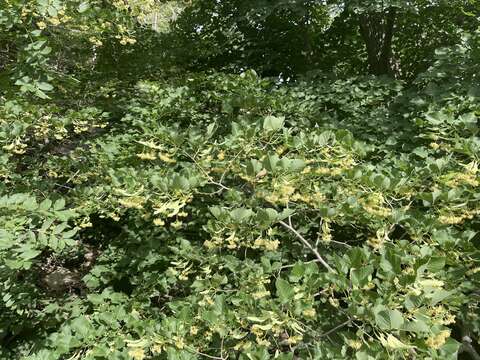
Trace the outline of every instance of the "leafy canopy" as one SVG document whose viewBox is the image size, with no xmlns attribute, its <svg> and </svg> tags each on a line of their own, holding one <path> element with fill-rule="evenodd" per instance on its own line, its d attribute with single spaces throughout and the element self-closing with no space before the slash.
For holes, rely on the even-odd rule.
<svg viewBox="0 0 480 360">
<path fill-rule="evenodd" d="M 9 359 L 349 359 L 477 359 L 479 334 L 480 236 L 479 44 L 477 2 L 315 1 L 56 1 L 4 0 L 0 2 L 0 89 L 0 359 Z"/>
</svg>

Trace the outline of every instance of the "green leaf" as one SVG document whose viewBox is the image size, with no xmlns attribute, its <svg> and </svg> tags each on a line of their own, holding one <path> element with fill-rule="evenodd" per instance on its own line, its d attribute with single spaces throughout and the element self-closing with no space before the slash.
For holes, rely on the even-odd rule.
<svg viewBox="0 0 480 360">
<path fill-rule="evenodd" d="M 224 214 L 224 210 L 218 206 L 213 206 L 209 207 L 209 209 L 210 213 L 217 219 L 221 219 L 219 218 Z"/>
<path fill-rule="evenodd" d="M 276 210 L 271 208 L 266 208 L 268 209 L 259 209 L 257 212 L 257 218 L 259 222 L 265 225 L 269 225 L 276 221 L 278 216 L 278 214 Z"/>
<path fill-rule="evenodd" d="M 372 265 L 368 265 L 359 269 L 352 269 L 351 272 L 351 277 L 352 285 L 359 287 L 362 287 L 366 285 L 369 281 L 369 277 L 373 272 L 373 267 Z"/>
<path fill-rule="evenodd" d="M 35 95 L 41 99 L 50 99 L 50 97 L 42 91 L 38 89 L 35 92 L 34 90 Z"/>
<path fill-rule="evenodd" d="M 53 234 L 57 235 L 64 231 L 67 228 L 68 224 L 66 223 L 62 223 L 60 224 L 55 226 L 52 231 Z"/>
<path fill-rule="evenodd" d="M 441 353 L 445 355 L 446 357 L 450 355 L 452 359 L 458 359 L 458 352 L 460 348 L 461 345 L 462 344 L 451 337 L 449 337 L 446 341 L 444 345 L 440 348 Z"/>
<path fill-rule="evenodd" d="M 279 356 L 274 359 L 278 360 L 293 360 L 294 358 L 294 353 L 292 352 L 288 353 L 285 353 L 279 354 Z"/>
<path fill-rule="evenodd" d="M 40 250 L 32 249 L 31 248 L 23 251 L 20 256 L 21 256 L 22 259 L 26 260 L 30 260 L 36 257 L 41 254 L 41 252 Z"/>
<path fill-rule="evenodd" d="M 216 124 L 214 123 L 212 123 L 207 126 L 207 135 L 206 133 L 207 138 L 209 138 L 213 135 L 215 128 Z"/>
<path fill-rule="evenodd" d="M 306 267 L 304 263 L 303 263 L 300 262 L 295 264 L 289 276 L 289 280 L 293 282 L 297 282 L 304 276 Z"/>
<path fill-rule="evenodd" d="M 378 327 L 383 330 L 389 330 L 390 328 L 390 319 L 388 310 L 384 310 L 377 312 L 375 315 L 375 321 Z"/>
<path fill-rule="evenodd" d="M 89 3 L 85 1 L 86 2 L 82 2 L 79 6 L 78 9 L 79 13 L 82 13 L 86 11 L 90 8 L 90 4 Z"/>
<path fill-rule="evenodd" d="M 427 333 L 430 331 L 430 327 L 423 320 L 414 318 L 413 320 L 405 322 L 403 326 L 402 325 L 402 330 L 407 331 L 413 332 L 418 334 L 422 334 Z"/>
<path fill-rule="evenodd" d="M 329 218 L 333 217 L 336 213 L 336 210 L 337 209 L 326 206 L 320 206 L 318 209 L 318 211 L 319 215 L 323 218 Z"/>
<path fill-rule="evenodd" d="M 49 91 L 53 90 L 53 86 L 51 84 L 44 82 L 37 82 L 37 84 L 36 84 L 39 89 L 43 91 Z"/>
<path fill-rule="evenodd" d="M 83 338 L 86 338 L 89 334 L 92 328 L 92 326 L 89 320 L 84 316 L 80 316 L 72 321 L 70 326 L 72 330 Z"/>
<path fill-rule="evenodd" d="M 383 330 L 397 330 L 401 329 L 404 323 L 404 319 L 402 313 L 397 310 L 389 309 L 382 305 L 374 307 L 375 320 L 376 324 Z"/>
<path fill-rule="evenodd" d="M 204 320 L 210 323 L 210 324 L 214 324 L 218 322 L 219 318 L 218 314 L 216 312 L 212 311 L 204 311 L 202 314 L 202 316 L 203 320 Z"/>
<path fill-rule="evenodd" d="M 247 220 L 254 214 L 252 210 L 250 209 L 242 208 L 238 208 L 231 211 L 230 212 L 230 216 L 232 219 L 233 220 L 237 222 L 244 222 Z"/>
<path fill-rule="evenodd" d="M 449 116 L 446 113 L 438 111 L 439 112 L 429 113 L 431 114 L 426 114 L 425 117 L 428 122 L 433 125 L 439 125 L 449 120 Z"/>
<path fill-rule="evenodd" d="M 397 310 L 390 310 L 389 314 L 390 318 L 390 323 L 391 329 L 400 329 L 402 326 L 404 322 L 404 320 L 403 316 L 401 312 Z"/>
<path fill-rule="evenodd" d="M 49 210 L 52 204 L 52 201 L 49 199 L 44 199 L 39 205 L 38 210 L 42 211 L 46 211 Z"/>
<path fill-rule="evenodd" d="M 446 261 L 445 257 L 433 257 L 429 259 L 427 266 L 427 268 L 430 272 L 435 273 L 441 271 L 445 267 Z"/>
<path fill-rule="evenodd" d="M 53 206 L 53 209 L 57 211 L 58 210 L 62 210 L 65 206 L 65 201 L 62 197 L 62 199 L 58 199 L 57 202 L 56 200 Z"/>
<path fill-rule="evenodd" d="M 425 295 L 426 297 L 431 299 L 431 305 L 433 306 L 449 297 L 455 293 L 454 291 L 449 291 L 441 289 L 437 289 L 432 292 L 432 293 Z"/>
<path fill-rule="evenodd" d="M 180 190 L 188 190 L 190 186 L 188 179 L 183 176 L 179 175 L 175 175 L 173 179 L 172 184 L 173 189 Z"/>
<path fill-rule="evenodd" d="M 263 167 L 261 162 L 255 159 L 252 159 L 247 162 L 247 174 L 252 177 L 257 175 L 262 169 Z"/>
<path fill-rule="evenodd" d="M 294 172 L 300 171 L 304 169 L 306 165 L 305 161 L 301 159 L 294 159 L 290 161 L 289 168 L 292 171 L 296 171 Z"/>
<path fill-rule="evenodd" d="M 72 237 L 77 233 L 77 229 L 71 229 L 73 230 L 66 231 L 63 233 L 62 234 L 62 239 L 67 240 L 65 239 L 70 239 Z"/>
<path fill-rule="evenodd" d="M 279 117 L 271 116 L 272 115 L 265 117 L 263 125 L 263 129 L 269 131 L 276 131 L 282 128 L 284 124 L 285 118 L 283 117 Z"/>
<path fill-rule="evenodd" d="M 23 206 L 26 210 L 32 211 L 37 209 L 38 207 L 38 205 L 35 198 L 33 197 L 29 197 L 28 199 L 24 201 Z"/>
<path fill-rule="evenodd" d="M 273 155 L 269 155 L 264 159 L 263 166 L 264 166 L 266 170 L 273 172 L 276 168 L 279 161 L 279 159 L 278 155 L 274 154 Z"/>
<path fill-rule="evenodd" d="M 277 294 L 281 302 L 282 303 L 286 303 L 292 300 L 293 300 L 295 294 L 294 287 L 287 281 L 283 279 L 279 278 L 276 280 L 276 284 Z"/>
<path fill-rule="evenodd" d="M 277 220 L 283 220 L 291 216 L 295 213 L 295 210 L 290 208 L 285 208 L 282 212 L 277 215 Z"/>
<path fill-rule="evenodd" d="M 381 175 L 377 175 L 374 179 L 374 181 L 375 185 L 381 188 L 387 189 L 390 187 L 391 181 L 388 177 Z"/>
</svg>

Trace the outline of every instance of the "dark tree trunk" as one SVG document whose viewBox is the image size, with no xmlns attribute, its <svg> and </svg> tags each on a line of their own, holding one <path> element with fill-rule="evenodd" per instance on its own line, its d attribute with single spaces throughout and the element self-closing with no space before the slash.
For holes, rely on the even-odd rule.
<svg viewBox="0 0 480 360">
<path fill-rule="evenodd" d="M 396 12 L 395 8 L 391 8 L 385 12 L 380 12 L 360 14 L 359 17 L 359 26 L 361 35 L 365 43 L 368 57 L 368 61 L 371 73 L 377 75 L 393 75 L 392 62 L 392 41 L 394 33 L 394 28 L 396 17 Z"/>
</svg>

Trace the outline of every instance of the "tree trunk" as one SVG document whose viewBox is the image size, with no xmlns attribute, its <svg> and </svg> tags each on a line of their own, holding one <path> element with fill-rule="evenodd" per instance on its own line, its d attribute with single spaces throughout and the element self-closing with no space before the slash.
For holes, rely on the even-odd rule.
<svg viewBox="0 0 480 360">
<path fill-rule="evenodd" d="M 392 41 L 394 33 L 394 28 L 396 17 L 396 12 L 395 8 L 391 8 L 385 12 L 366 13 L 359 15 L 359 25 L 361 35 L 365 43 L 368 57 L 368 61 L 371 73 L 377 75 L 393 75 L 392 62 Z"/>
</svg>

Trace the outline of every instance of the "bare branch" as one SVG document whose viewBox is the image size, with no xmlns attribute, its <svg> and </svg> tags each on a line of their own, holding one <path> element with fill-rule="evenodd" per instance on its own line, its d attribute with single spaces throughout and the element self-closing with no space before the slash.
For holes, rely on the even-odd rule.
<svg viewBox="0 0 480 360">
<path fill-rule="evenodd" d="M 206 354 L 196 350 L 196 349 L 190 347 L 186 347 L 187 350 L 203 357 L 216 360 L 225 360 L 229 357 L 225 358 L 224 359 L 223 355 L 219 357 L 218 356 L 214 356 Z"/>
<path fill-rule="evenodd" d="M 468 353 L 473 360 L 480 360 L 480 355 L 473 346 L 472 343 L 472 339 L 468 336 L 467 335 L 462 337 L 462 344 L 459 350 L 459 353 L 465 352 Z"/>
<path fill-rule="evenodd" d="M 296 230 L 291 226 L 283 221 L 279 221 L 280 224 L 284 227 L 291 231 L 316 257 L 321 264 L 330 272 L 335 272 L 333 268 L 328 265 L 328 264 L 323 258 L 317 250 Z"/>
<path fill-rule="evenodd" d="M 319 337 L 323 337 L 327 336 L 341 328 L 347 325 L 352 321 L 350 319 L 336 326 L 330 330 L 320 335 Z"/>
</svg>

